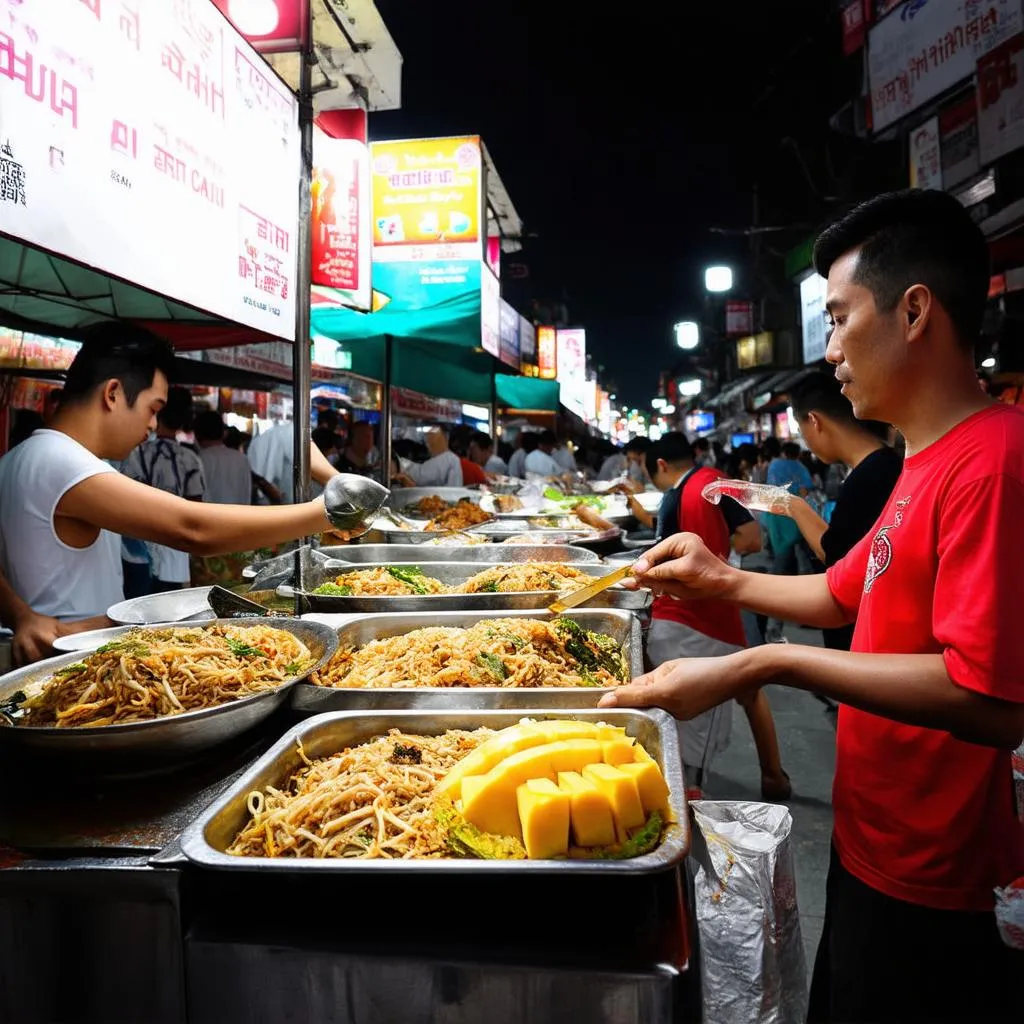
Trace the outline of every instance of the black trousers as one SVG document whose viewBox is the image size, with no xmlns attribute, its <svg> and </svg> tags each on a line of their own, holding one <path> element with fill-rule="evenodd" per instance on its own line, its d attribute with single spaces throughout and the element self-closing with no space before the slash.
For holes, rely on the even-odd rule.
<svg viewBox="0 0 1024 1024">
<path fill-rule="evenodd" d="M 993 913 L 936 910 L 888 897 L 855 878 L 841 864 L 833 847 L 828 877 L 824 929 L 814 968 L 808 1018 L 810 1024 L 930 1024 L 934 1022 L 969 1022 L 973 1024 L 1007 1024 L 1024 1019 L 1024 954 L 1002 944 Z"/>
</svg>

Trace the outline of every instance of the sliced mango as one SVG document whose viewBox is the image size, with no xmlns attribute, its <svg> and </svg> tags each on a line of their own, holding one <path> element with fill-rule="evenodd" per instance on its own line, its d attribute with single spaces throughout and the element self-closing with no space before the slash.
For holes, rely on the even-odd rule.
<svg viewBox="0 0 1024 1024">
<path fill-rule="evenodd" d="M 611 806 L 614 820 L 618 829 L 624 831 L 643 825 L 646 819 L 639 793 L 637 781 L 633 777 L 617 767 L 601 763 L 591 763 L 583 769 L 582 776 L 596 785 L 606 796 Z"/>
<path fill-rule="evenodd" d="M 564 792 L 548 778 L 530 779 L 516 789 L 516 799 L 525 849 L 529 859 L 546 859 L 567 855 L 568 851 L 570 820 L 570 795 Z"/>
<path fill-rule="evenodd" d="M 634 748 L 634 741 L 630 738 L 624 737 L 602 742 L 602 751 L 603 761 L 608 764 L 617 765 L 633 762 L 635 757 Z"/>
<path fill-rule="evenodd" d="M 611 806 L 606 794 L 592 782 L 576 772 L 559 772 L 558 777 L 558 787 L 570 798 L 570 822 L 574 845 L 584 847 L 612 845 L 616 838 Z"/>
<path fill-rule="evenodd" d="M 659 767 L 654 761 L 623 763 L 618 766 L 620 770 L 631 776 L 636 782 L 644 812 L 659 811 L 667 815 L 669 808 L 668 797 L 670 792 Z"/>
<path fill-rule="evenodd" d="M 559 771 L 582 771 L 586 766 L 601 761 L 601 744 L 595 739 L 572 739 L 529 748 L 512 755 L 493 768 L 479 781 L 473 775 L 462 779 L 462 814 L 469 822 L 485 832 L 522 838 L 516 806 L 516 788 L 531 779 L 546 778 L 554 782 Z"/>
<path fill-rule="evenodd" d="M 654 759 L 646 750 L 641 743 L 636 743 L 634 747 L 634 758 L 635 762 L 654 762 Z"/>
</svg>

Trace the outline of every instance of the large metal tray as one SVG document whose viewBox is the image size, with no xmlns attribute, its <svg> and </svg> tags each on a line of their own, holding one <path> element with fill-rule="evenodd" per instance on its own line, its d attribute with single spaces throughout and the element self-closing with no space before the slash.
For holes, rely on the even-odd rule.
<svg viewBox="0 0 1024 1024">
<path fill-rule="evenodd" d="M 214 616 L 207 600 L 212 587 L 182 589 L 149 595 L 120 602 L 107 609 L 107 617 L 117 624 L 141 626 L 150 624 L 206 620 Z"/>
<path fill-rule="evenodd" d="M 557 597 L 559 592 L 535 591 L 512 593 L 442 594 L 398 596 L 334 596 L 313 593 L 317 587 L 346 572 L 375 569 L 401 565 L 423 568 L 418 562 L 411 560 L 407 563 L 388 562 L 355 566 L 322 566 L 310 571 L 305 592 L 284 586 L 277 592 L 282 596 L 294 596 L 297 591 L 308 611 L 346 614 L 477 610 L 498 612 L 513 609 L 546 609 Z M 602 592 L 586 604 L 592 608 L 619 608 L 644 611 L 651 604 L 652 596 L 649 590 L 633 591 L 615 587 Z M 430 562 L 424 570 L 426 574 L 448 585 L 460 584 L 487 568 L 478 563 L 452 562 Z M 587 563 L 572 567 L 595 578 L 608 574 L 607 567 L 597 563 Z"/>
<path fill-rule="evenodd" d="M 105 726 L 70 728 L 13 726 L 0 728 L 0 756 L 35 757 L 71 757 L 87 759 L 91 767 L 99 760 L 142 771 L 160 762 L 168 764 L 191 757 L 240 734 L 267 718 L 288 700 L 290 690 L 304 676 L 294 676 L 271 691 L 210 708 L 145 721 Z M 188 626 L 219 623 L 242 626 L 268 626 L 295 634 L 309 649 L 316 660 L 311 672 L 324 664 L 338 648 L 337 631 L 321 623 L 291 618 L 256 618 L 210 619 L 202 623 L 187 622 Z M 0 702 L 26 687 L 51 676 L 54 671 L 83 659 L 81 651 L 53 658 L 0 677 Z"/>
<path fill-rule="evenodd" d="M 603 709 L 569 711 L 534 709 L 525 711 L 421 712 L 357 713 L 323 714 L 307 720 L 293 728 L 215 801 L 184 833 L 180 844 L 190 861 L 207 868 L 290 874 L 310 872 L 329 873 L 400 873 L 447 874 L 465 872 L 477 874 L 639 875 L 665 871 L 680 863 L 688 853 L 690 837 L 681 759 L 675 723 L 665 712 Z M 449 729 L 504 728 L 516 724 L 524 716 L 540 719 L 574 719 L 596 721 L 625 727 L 627 734 L 636 738 L 659 764 L 669 786 L 672 818 L 661 844 L 651 853 L 628 860 L 520 860 L 428 859 L 256 858 L 231 856 L 225 852 L 248 819 L 248 794 L 269 786 L 280 787 L 303 763 L 298 752 L 299 742 L 308 758 L 327 756 L 385 734 L 394 727 L 410 734 L 437 735 Z"/>
<path fill-rule="evenodd" d="M 403 689 L 326 687 L 303 681 L 292 690 L 292 707 L 305 713 L 358 709 L 433 709 L 594 708 L 607 688 L 586 687 L 424 687 Z M 338 630 L 339 647 L 359 648 L 373 640 L 403 635 L 414 630 L 434 626 L 468 627 L 482 620 L 496 618 L 546 618 L 545 614 L 532 610 L 512 610 L 503 612 L 479 611 L 383 614 L 356 617 L 317 613 L 303 617 L 305 621 L 313 621 L 332 626 Z M 596 610 L 581 609 L 569 612 L 565 617 L 573 619 L 586 629 L 612 636 L 621 644 L 633 679 L 643 673 L 643 653 L 639 618 L 632 612 L 614 609 Z"/>
<path fill-rule="evenodd" d="M 455 503 L 466 498 L 478 504 L 482 496 L 480 491 L 462 487 L 417 487 L 393 488 L 390 495 L 385 501 L 385 505 L 403 514 L 406 506 L 414 504 L 423 498 L 436 496 L 447 502 Z"/>
<path fill-rule="evenodd" d="M 569 545 L 463 545 L 441 546 L 393 544 L 355 544 L 319 548 L 320 552 L 334 559 L 356 565 L 388 563 L 392 564 L 450 562 L 493 564 L 529 561 L 549 561 L 571 563 L 598 563 L 600 557 L 594 552 Z"/>
</svg>

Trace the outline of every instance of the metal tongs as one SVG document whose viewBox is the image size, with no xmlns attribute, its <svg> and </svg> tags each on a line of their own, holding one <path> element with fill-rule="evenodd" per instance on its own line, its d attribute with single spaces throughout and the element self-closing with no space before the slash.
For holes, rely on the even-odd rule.
<svg viewBox="0 0 1024 1024">
<path fill-rule="evenodd" d="M 324 500 L 327 517 L 335 529 L 347 533 L 351 539 L 362 535 L 370 529 L 374 520 L 380 515 L 385 502 L 390 495 L 390 491 L 372 479 L 354 474 L 341 473 L 331 478 L 324 488 Z"/>
<path fill-rule="evenodd" d="M 632 574 L 633 568 L 633 563 L 629 563 L 597 579 L 592 583 L 578 590 L 560 595 L 556 601 L 547 608 L 552 614 L 561 614 L 570 609 L 585 603 L 604 591 L 613 586 Z"/>
</svg>

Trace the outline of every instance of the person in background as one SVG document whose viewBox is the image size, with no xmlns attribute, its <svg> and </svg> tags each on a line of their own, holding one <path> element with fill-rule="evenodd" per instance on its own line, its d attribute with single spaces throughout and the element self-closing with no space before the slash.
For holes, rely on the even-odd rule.
<svg viewBox="0 0 1024 1024">
<path fill-rule="evenodd" d="M 404 465 L 403 472 L 395 482 L 408 481 L 407 485 L 424 486 L 440 486 L 459 487 L 463 486 L 463 474 L 459 456 L 450 449 L 447 434 L 441 427 L 434 427 L 426 432 L 424 439 L 429 457 L 421 464 L 409 462 Z"/>
<path fill-rule="evenodd" d="M 694 454 L 694 458 L 696 465 L 701 466 L 713 467 L 717 464 L 715 455 L 710 440 L 704 436 L 695 440 L 693 444 Z"/>
<path fill-rule="evenodd" d="M 626 451 L 618 448 L 612 448 L 603 460 L 600 466 L 597 477 L 598 481 L 612 481 L 625 474 L 628 466 L 628 461 Z"/>
<path fill-rule="evenodd" d="M 167 403 L 158 413 L 155 436 L 136 448 L 121 465 L 121 472 L 128 478 L 190 501 L 203 501 L 205 492 L 204 472 L 199 456 L 178 442 L 177 435 L 190 429 L 192 418 L 192 395 L 186 388 L 169 388 Z M 189 583 L 191 578 L 189 556 L 183 552 L 167 546 L 123 536 L 121 553 L 124 576 L 124 594 L 127 599 L 181 588 Z"/>
<path fill-rule="evenodd" d="M 146 440 L 168 398 L 168 376 L 174 366 L 174 352 L 166 342 L 135 326 L 106 322 L 83 331 L 83 343 L 67 373 L 62 402 L 49 428 L 41 430 L 0 459 L 0 571 L 14 592 L 37 615 L 54 618 L 79 630 L 110 626 L 105 610 L 123 599 L 119 536 L 125 535 L 198 554 L 219 554 L 276 544 L 317 533 L 328 524 L 322 500 L 285 508 L 263 509 L 190 501 L 127 478 L 109 463 L 127 460 L 133 449 Z M 315 471 L 328 480 L 334 472 L 321 458 L 313 460 Z"/>
<path fill-rule="evenodd" d="M 261 495 L 271 504 L 282 504 L 283 495 L 267 481 L 253 473 L 250 468 L 252 486 L 251 491 L 251 504 L 261 504 Z M 226 431 L 224 443 L 227 448 L 238 451 L 245 455 L 252 439 L 251 435 L 233 426 Z"/>
<path fill-rule="evenodd" d="M 902 470 L 903 460 L 881 440 L 888 432 L 887 425 L 857 420 L 835 376 L 816 372 L 800 382 L 791 395 L 792 408 L 805 442 L 813 453 L 825 463 L 843 463 L 850 468 L 828 524 L 803 498 L 792 498 L 790 514 L 814 554 L 828 568 L 838 563 L 874 526 L 889 501 Z M 855 626 L 848 624 L 823 631 L 825 647 L 849 651 Z"/>
<path fill-rule="evenodd" d="M 195 419 L 194 434 L 199 447 L 206 485 L 205 501 L 220 504 L 244 505 L 252 503 L 252 475 L 246 458 L 241 452 L 228 447 L 224 442 L 226 430 L 222 416 L 211 409 L 198 414 Z"/>
<path fill-rule="evenodd" d="M 781 457 L 781 443 L 776 437 L 767 437 L 760 448 L 758 461 L 751 474 L 751 481 L 757 483 L 767 483 L 768 469 L 773 462 Z"/>
<path fill-rule="evenodd" d="M 368 476 L 374 474 L 370 463 L 370 455 L 374 446 L 374 434 L 373 425 L 367 421 L 355 421 L 349 431 L 348 441 L 335 463 L 336 467 L 341 472 Z"/>
<path fill-rule="evenodd" d="M 717 469 L 695 465 L 693 448 L 681 433 L 668 433 L 648 449 L 646 457 L 649 476 L 664 496 L 658 513 L 655 537 L 660 540 L 684 530 L 699 535 L 718 556 L 726 559 L 733 550 L 743 555 L 761 550 L 761 530 L 748 511 L 728 497 L 717 507 L 703 500 L 700 493 L 708 483 L 725 477 Z M 745 648 L 744 628 L 737 607 L 715 601 L 682 602 L 662 594 L 654 600 L 647 651 L 654 667 L 677 658 L 720 657 Z M 732 727 L 731 702 L 725 702 L 690 720 L 678 723 L 687 786 L 699 789 L 715 756 L 728 746 Z M 766 800 L 785 800 L 791 796 L 790 781 L 782 766 L 774 723 L 767 697 L 760 688 L 739 698 L 753 733 L 760 767 L 762 796 Z"/>
<path fill-rule="evenodd" d="M 339 435 L 328 427 L 318 426 L 312 433 L 311 438 L 313 443 L 330 463 L 336 466 L 336 458 L 339 448 Z"/>
<path fill-rule="evenodd" d="M 545 429 L 538 436 L 536 449 L 527 455 L 524 466 L 526 473 L 551 478 L 561 476 L 562 469 L 553 456 L 556 444 L 556 437 L 552 431 Z"/>
<path fill-rule="evenodd" d="M 576 456 L 569 443 L 566 439 L 562 438 L 557 441 L 551 455 L 559 467 L 560 473 L 574 473 L 578 471 L 579 467 Z"/>
<path fill-rule="evenodd" d="M 497 475 L 507 475 L 509 471 L 508 465 L 495 452 L 494 442 L 490 435 L 481 431 L 477 431 L 470 437 L 468 452 L 470 460 L 483 468 L 486 473 Z"/>
<path fill-rule="evenodd" d="M 539 439 L 537 433 L 521 430 L 516 439 L 516 446 L 509 460 L 509 475 L 516 479 L 525 479 L 526 473 L 525 462 L 530 453 L 537 449 Z"/>
<path fill-rule="evenodd" d="M 469 487 L 481 485 L 487 483 L 487 476 L 482 466 L 472 460 L 469 456 L 469 449 L 472 438 L 475 432 L 472 427 L 462 424 L 452 430 L 449 443 L 451 448 L 459 458 L 463 479 L 463 486 Z"/>
</svg>

